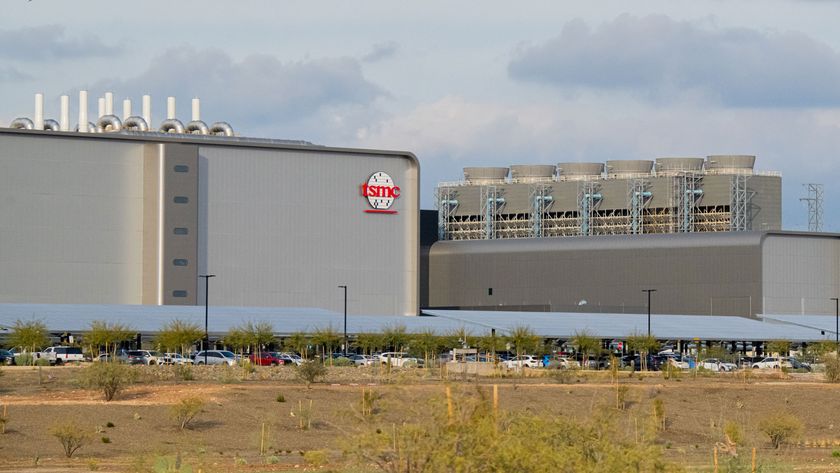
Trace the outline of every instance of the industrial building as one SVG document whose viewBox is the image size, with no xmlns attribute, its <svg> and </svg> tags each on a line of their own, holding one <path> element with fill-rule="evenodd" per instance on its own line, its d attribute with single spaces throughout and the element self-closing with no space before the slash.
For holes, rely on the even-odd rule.
<svg viewBox="0 0 840 473">
<path fill-rule="evenodd" d="M 202 275 L 215 274 L 210 286 L 210 304 L 225 306 L 298 307 L 342 311 L 346 286 L 349 314 L 418 315 L 419 303 L 419 168 L 417 159 L 409 152 L 332 148 L 303 142 L 236 137 L 227 122 L 208 125 L 200 119 L 200 104 L 194 100 L 192 121 L 185 124 L 176 118 L 174 98 L 167 102 L 167 115 L 158 128 L 151 127 L 151 98 L 143 97 L 142 114 L 132 115 L 130 101 L 124 101 L 122 117 L 115 115 L 111 93 L 99 100 L 99 112 L 89 121 L 86 91 L 79 98 L 79 121 L 74 128 L 69 119 L 69 97 L 63 96 L 58 120 L 45 118 L 43 96 L 37 95 L 34 119 L 16 118 L 10 128 L 0 128 L 0 303 L 54 304 L 193 305 L 206 303 Z"/>
<path fill-rule="evenodd" d="M 429 255 L 429 307 L 433 308 L 551 312 L 590 312 L 639 314 L 647 311 L 647 295 L 642 291 L 653 289 L 651 311 L 657 314 L 768 316 L 773 314 L 794 315 L 835 315 L 836 305 L 832 298 L 840 297 L 840 234 L 771 231 L 757 232 L 686 233 L 650 235 L 619 235 L 561 238 L 505 239 L 466 241 L 440 241 L 432 245 Z"/>
<path fill-rule="evenodd" d="M 737 155 L 716 155 L 703 158 L 674 157 L 652 160 L 617 160 L 604 163 L 560 163 L 556 165 L 514 165 L 508 167 L 467 167 L 461 181 L 440 183 L 436 189 L 439 240 L 463 240 L 675 233 L 774 230 L 781 230 L 781 177 L 778 172 L 754 171 L 755 156 Z"/>
</svg>

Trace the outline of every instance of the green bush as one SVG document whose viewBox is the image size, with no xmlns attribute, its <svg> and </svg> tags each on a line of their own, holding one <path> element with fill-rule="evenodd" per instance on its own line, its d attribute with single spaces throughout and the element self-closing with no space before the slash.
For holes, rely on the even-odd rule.
<svg viewBox="0 0 840 473">
<path fill-rule="evenodd" d="M 111 442 L 110 438 L 106 436 L 102 436 L 101 438 L 101 442 L 104 444 L 110 444 Z"/>
<path fill-rule="evenodd" d="M 835 356 L 827 355 L 824 362 L 825 366 L 825 373 L 824 371 L 825 380 L 830 383 L 836 383 L 840 382 L 840 360 Z"/>
<path fill-rule="evenodd" d="M 326 452 L 321 450 L 312 450 L 304 453 L 303 457 L 305 462 L 309 465 L 314 466 L 320 466 L 324 465 L 328 463 L 328 456 Z"/>
<path fill-rule="evenodd" d="M 338 357 L 340 358 L 336 358 L 333 362 L 333 366 L 341 367 L 352 366 L 354 365 L 353 360 L 352 362 L 349 358 L 343 357 Z"/>
<path fill-rule="evenodd" d="M 727 421 L 724 426 L 724 434 L 728 442 L 737 445 L 741 445 L 744 439 L 742 430 L 739 424 L 733 421 Z"/>
<path fill-rule="evenodd" d="M 109 421 L 109 422 L 106 423 L 106 427 L 111 428 L 115 427 L 115 424 L 114 423 Z"/>
<path fill-rule="evenodd" d="M 173 420 L 175 420 L 180 430 L 185 430 L 189 425 L 202 410 L 204 404 L 203 400 L 197 397 L 191 397 L 182 400 L 171 407 L 170 414 Z"/>
<path fill-rule="evenodd" d="M 90 439 L 90 435 L 80 427 L 72 419 L 65 422 L 55 424 L 48 429 L 49 434 L 57 438 L 62 445 L 65 454 L 67 458 L 71 458 L 75 452 L 87 443 Z"/>
<path fill-rule="evenodd" d="M 285 396 L 281 393 L 282 394 L 278 394 L 276 398 L 276 402 L 281 403 L 285 403 L 286 401 Z"/>
<path fill-rule="evenodd" d="M 840 450 L 833 450 L 831 454 L 832 457 L 836 458 L 840 457 Z"/>
<path fill-rule="evenodd" d="M 803 423 L 798 418 L 791 414 L 787 413 L 779 413 L 770 416 L 762 420 L 759 424 L 760 431 L 768 436 L 772 446 L 777 449 L 782 445 L 798 437 L 804 429 Z"/>
<path fill-rule="evenodd" d="M 115 397 L 117 393 L 136 380 L 136 372 L 129 367 L 122 364 L 110 362 L 93 363 L 80 371 L 79 379 L 80 385 L 88 389 L 98 389 L 102 390 L 106 401 L 110 401 Z"/>
<path fill-rule="evenodd" d="M 299 378 L 305 382 L 307 389 L 309 387 L 320 378 L 326 375 L 327 371 L 325 366 L 317 361 L 307 361 L 296 367 L 296 373 Z"/>
<path fill-rule="evenodd" d="M 194 380 L 194 376 L 193 369 L 190 365 L 185 364 L 176 365 L 175 372 L 176 378 L 185 381 L 189 381 Z"/>
</svg>

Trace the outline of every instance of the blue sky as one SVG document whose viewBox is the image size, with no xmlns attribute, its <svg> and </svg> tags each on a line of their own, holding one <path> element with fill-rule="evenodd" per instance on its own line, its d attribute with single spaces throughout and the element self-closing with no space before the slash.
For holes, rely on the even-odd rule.
<svg viewBox="0 0 840 473">
<path fill-rule="evenodd" d="M 46 93 L 47 116 L 58 115 L 58 95 L 89 89 L 94 109 L 95 97 L 112 90 L 118 101 L 152 93 L 154 117 L 162 118 L 167 94 L 178 97 L 179 115 L 187 118 L 189 98 L 200 96 L 205 121 L 227 120 L 244 136 L 302 139 L 325 145 L 410 150 L 419 156 L 422 167 L 422 207 L 433 208 L 433 183 L 460 178 L 461 167 L 722 154 L 756 154 L 758 169 L 784 173 L 784 227 L 790 230 L 807 228 L 806 206 L 799 202 L 807 182 L 825 183 L 825 230 L 838 231 L 837 155 L 840 145 L 840 1 L 822 0 L 515 2 L 490 0 L 453 2 L 336 1 L 138 2 L 134 8 L 123 2 L 6 0 L 0 23 L 0 124 L 32 113 L 34 92 Z"/>
</svg>

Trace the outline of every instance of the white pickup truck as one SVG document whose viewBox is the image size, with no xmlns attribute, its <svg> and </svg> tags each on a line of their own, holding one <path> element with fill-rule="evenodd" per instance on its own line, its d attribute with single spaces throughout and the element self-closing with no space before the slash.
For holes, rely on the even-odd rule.
<svg viewBox="0 0 840 473">
<path fill-rule="evenodd" d="M 39 358 L 48 360 L 51 365 L 59 365 L 70 362 L 80 362 L 84 361 L 84 355 L 80 347 L 56 346 L 58 347 L 50 347 L 41 352 Z"/>
</svg>

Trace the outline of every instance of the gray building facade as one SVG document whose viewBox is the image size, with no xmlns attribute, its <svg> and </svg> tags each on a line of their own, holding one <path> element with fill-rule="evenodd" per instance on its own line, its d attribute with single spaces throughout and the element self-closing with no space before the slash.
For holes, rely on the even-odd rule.
<svg viewBox="0 0 840 473">
<path fill-rule="evenodd" d="M 317 307 L 342 312 L 344 298 L 338 285 L 348 285 L 348 311 L 352 314 L 417 315 L 419 300 L 419 165 L 412 153 L 323 147 L 298 142 L 158 133 L 81 133 L 0 128 L 0 303 L 196 305 L 205 303 L 204 287 L 197 276 L 211 272 L 210 305 L 282 307 Z"/>
<path fill-rule="evenodd" d="M 653 289 L 651 311 L 660 314 L 736 315 L 777 314 L 834 314 L 834 303 L 830 298 L 840 295 L 840 235 L 787 232 L 739 232 L 517 239 L 513 240 L 441 241 L 432 246 L 429 256 L 430 307 L 484 310 L 563 311 L 627 313 L 644 313 L 647 309 L 647 297 L 643 289 Z"/>
</svg>

